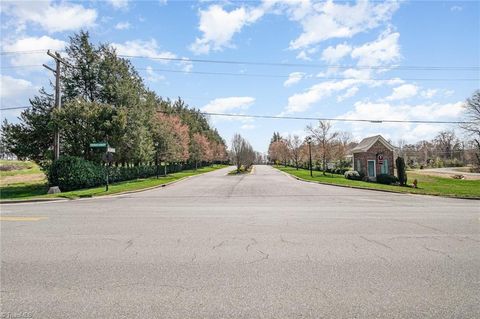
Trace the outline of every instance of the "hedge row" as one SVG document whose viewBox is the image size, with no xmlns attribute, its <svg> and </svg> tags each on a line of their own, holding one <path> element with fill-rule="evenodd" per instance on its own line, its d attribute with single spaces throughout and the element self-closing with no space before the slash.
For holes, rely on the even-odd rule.
<svg viewBox="0 0 480 319">
<path fill-rule="evenodd" d="M 61 191 L 68 191 L 85 188 L 97 187 L 105 184 L 106 171 L 107 167 L 83 159 L 78 157 L 68 156 L 62 156 L 46 169 L 49 186 L 59 186 Z M 130 167 L 114 166 L 109 167 L 109 181 L 113 183 L 140 178 L 147 178 L 157 175 L 157 166 L 153 165 L 143 165 Z M 167 166 L 167 172 L 172 173 L 187 169 L 195 168 L 195 164 L 172 164 Z M 159 167 L 158 175 L 164 174 L 164 167 Z"/>
</svg>

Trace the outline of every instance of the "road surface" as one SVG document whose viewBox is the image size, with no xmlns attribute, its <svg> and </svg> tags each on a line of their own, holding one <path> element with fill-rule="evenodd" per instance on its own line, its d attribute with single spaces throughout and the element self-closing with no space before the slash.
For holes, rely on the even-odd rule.
<svg viewBox="0 0 480 319">
<path fill-rule="evenodd" d="M 298 181 L 270 167 L 258 165 L 252 175 L 227 176 L 228 168 L 192 178 L 164 188 L 115 197 L 48 203 L 1 205 L 1 311 L 4 318 L 18 314 L 33 318 L 480 318 L 480 207 L 478 201 L 387 193 L 322 185 Z"/>
</svg>

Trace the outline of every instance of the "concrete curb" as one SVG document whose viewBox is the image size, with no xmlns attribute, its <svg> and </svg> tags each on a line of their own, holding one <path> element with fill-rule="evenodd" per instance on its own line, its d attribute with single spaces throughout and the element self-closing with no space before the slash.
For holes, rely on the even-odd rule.
<svg viewBox="0 0 480 319">
<path fill-rule="evenodd" d="M 36 198 L 38 199 L 14 200 L 4 200 L 0 201 L 0 205 L 9 204 L 31 203 L 48 202 L 68 201 L 72 199 L 64 198 Z"/>
<path fill-rule="evenodd" d="M 194 175 L 186 176 L 174 181 L 145 188 L 117 193 L 109 195 L 97 196 L 88 197 L 72 198 L 42 198 L 27 200 L 12 200 L 0 201 L 0 205 L 29 203 L 46 202 L 72 201 L 81 200 L 87 200 L 107 198 L 118 197 L 124 195 L 141 192 L 147 191 L 172 185 L 182 181 L 216 171 L 215 169 L 214 171 L 202 173 Z M 223 169 L 222 167 L 218 170 Z"/>
<path fill-rule="evenodd" d="M 480 200 L 480 197 L 468 197 L 450 196 L 446 195 L 428 194 L 423 194 L 407 192 L 403 192 L 388 190 L 377 189 L 360 187 L 356 186 L 334 184 L 317 181 L 307 180 L 293 175 L 280 170 L 280 169 L 273 167 L 282 173 L 292 178 L 300 181 L 312 183 L 317 184 L 332 186 L 347 188 L 357 189 L 369 191 L 373 191 L 391 193 L 407 195 L 428 196 L 440 197 L 444 198 L 455 199 L 478 200 Z"/>
</svg>

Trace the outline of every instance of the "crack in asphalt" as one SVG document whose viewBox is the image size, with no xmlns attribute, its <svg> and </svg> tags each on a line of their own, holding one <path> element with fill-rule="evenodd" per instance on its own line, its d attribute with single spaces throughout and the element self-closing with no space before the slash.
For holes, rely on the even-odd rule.
<svg viewBox="0 0 480 319">
<path fill-rule="evenodd" d="M 269 254 L 267 254 L 262 251 L 257 249 L 258 252 L 263 255 L 262 258 L 254 260 L 250 262 L 245 263 L 247 264 L 251 264 L 255 263 L 260 262 L 269 258 Z"/>
<path fill-rule="evenodd" d="M 379 241 L 371 239 L 369 239 L 363 236 L 358 236 L 368 242 L 373 243 L 379 245 L 390 250 L 393 250 L 393 248 Z"/>
<path fill-rule="evenodd" d="M 436 252 L 434 253 L 440 254 L 450 259 L 450 260 L 454 260 L 449 254 L 443 251 L 441 251 L 436 249 L 430 248 L 426 246 L 423 246 L 424 249 L 431 252 Z"/>
</svg>

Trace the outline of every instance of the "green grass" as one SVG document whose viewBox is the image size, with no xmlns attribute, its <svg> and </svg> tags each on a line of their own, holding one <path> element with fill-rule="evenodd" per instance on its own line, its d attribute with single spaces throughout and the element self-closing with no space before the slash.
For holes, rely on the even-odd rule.
<svg viewBox="0 0 480 319">
<path fill-rule="evenodd" d="M 417 178 L 419 188 L 395 186 L 379 184 L 371 182 L 356 181 L 347 179 L 342 175 L 328 173 L 325 177 L 322 172 L 314 171 L 311 178 L 309 170 L 303 169 L 296 169 L 291 167 L 275 166 L 277 169 L 303 179 L 313 181 L 335 185 L 359 187 L 360 188 L 369 189 L 384 190 L 396 192 L 444 196 L 451 197 L 464 197 L 480 199 L 480 180 L 461 180 L 416 174 L 412 172 L 407 172 L 408 180 L 411 184 Z"/>
<path fill-rule="evenodd" d="M 42 173 L 42 172 L 39 166 L 33 162 L 27 161 L 18 161 L 4 160 L 0 160 L 0 167 L 5 167 L 12 166 L 16 169 L 12 170 L 0 170 L 0 176 L 2 177 L 20 175 L 31 174 L 35 174 Z"/>
<path fill-rule="evenodd" d="M 21 200 L 45 198 L 65 198 L 72 199 L 85 197 L 89 197 L 109 195 L 129 191 L 139 190 L 164 184 L 178 180 L 182 178 L 208 172 L 228 166 L 222 165 L 212 165 L 214 166 L 205 167 L 194 170 L 186 170 L 181 172 L 170 174 L 165 177 L 155 178 L 157 177 L 127 181 L 111 184 L 109 187 L 109 192 L 105 191 L 105 186 L 66 192 L 58 194 L 46 194 L 49 188 L 43 183 L 26 183 L 9 185 L 4 187 L 0 187 L 0 196 L 1 200 Z"/>
</svg>

